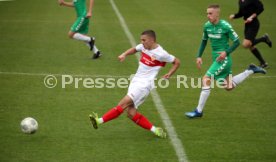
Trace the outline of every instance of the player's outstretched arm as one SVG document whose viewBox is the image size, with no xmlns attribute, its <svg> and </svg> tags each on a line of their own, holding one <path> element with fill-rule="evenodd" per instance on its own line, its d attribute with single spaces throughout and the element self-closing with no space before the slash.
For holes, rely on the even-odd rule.
<svg viewBox="0 0 276 162">
<path fill-rule="evenodd" d="M 122 62 L 125 60 L 126 56 L 133 54 L 137 52 L 135 48 L 133 48 L 135 47 L 131 48 L 125 51 L 125 52 L 118 56 L 119 61 Z"/>
<path fill-rule="evenodd" d="M 72 2 L 66 2 L 63 0 L 58 0 L 59 5 L 62 6 L 70 7 L 74 7 L 74 3 Z"/>
<path fill-rule="evenodd" d="M 179 67 L 180 65 L 180 60 L 178 58 L 174 58 L 176 59 L 172 62 L 173 65 L 167 74 L 164 75 L 163 78 L 168 79 L 172 76 Z"/>
</svg>

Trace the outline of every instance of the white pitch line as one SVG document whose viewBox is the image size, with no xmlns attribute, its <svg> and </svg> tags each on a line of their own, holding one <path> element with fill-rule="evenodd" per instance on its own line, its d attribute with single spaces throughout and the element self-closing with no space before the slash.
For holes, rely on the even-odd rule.
<svg viewBox="0 0 276 162">
<path fill-rule="evenodd" d="M 188 161 L 184 148 L 180 139 L 179 139 L 168 114 L 167 114 L 166 110 L 158 93 L 155 88 L 151 91 L 151 95 L 153 99 L 153 100 L 158 111 L 165 126 L 172 144 L 175 150 L 179 161 L 183 162 Z M 123 17 L 119 11 L 116 5 L 113 0 L 110 0 L 112 7 L 116 14 L 125 33 L 130 42 L 131 46 L 133 46 L 133 48 L 136 44 L 135 40 L 128 27 Z M 136 56 L 139 61 L 139 57 L 137 54 Z"/>
</svg>

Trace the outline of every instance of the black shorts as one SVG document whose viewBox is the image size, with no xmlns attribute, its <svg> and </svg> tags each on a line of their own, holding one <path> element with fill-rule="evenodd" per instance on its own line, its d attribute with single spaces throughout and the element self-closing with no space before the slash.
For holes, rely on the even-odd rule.
<svg viewBox="0 0 276 162">
<path fill-rule="evenodd" d="M 246 39 L 252 41 L 250 42 L 254 42 L 254 41 L 257 35 L 259 28 L 260 25 L 258 20 L 257 19 L 248 24 L 245 24 L 244 34 L 245 38 Z"/>
</svg>

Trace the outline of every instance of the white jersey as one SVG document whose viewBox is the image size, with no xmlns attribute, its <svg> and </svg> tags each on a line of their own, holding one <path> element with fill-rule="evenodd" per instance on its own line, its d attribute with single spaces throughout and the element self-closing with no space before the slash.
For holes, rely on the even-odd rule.
<svg viewBox="0 0 276 162">
<path fill-rule="evenodd" d="M 153 81 L 157 75 L 160 69 L 165 66 L 166 62 L 172 63 L 175 59 L 175 57 L 166 51 L 165 51 L 159 44 L 157 48 L 150 50 L 144 48 L 143 44 L 140 44 L 135 47 L 136 51 L 141 52 L 141 57 L 139 62 L 139 66 L 137 71 L 133 79 L 142 79 L 148 81 Z"/>
<path fill-rule="evenodd" d="M 131 98 L 134 104 L 136 109 L 143 103 L 150 92 L 154 87 L 154 80 L 158 73 L 161 68 L 165 66 L 166 62 L 168 62 L 172 63 L 175 59 L 175 57 L 169 54 L 168 54 L 159 44 L 157 48 L 150 50 L 145 49 L 143 45 L 141 44 L 140 44 L 135 47 L 136 51 L 141 52 L 141 56 L 138 69 L 129 86 L 128 93 L 127 95 Z"/>
</svg>

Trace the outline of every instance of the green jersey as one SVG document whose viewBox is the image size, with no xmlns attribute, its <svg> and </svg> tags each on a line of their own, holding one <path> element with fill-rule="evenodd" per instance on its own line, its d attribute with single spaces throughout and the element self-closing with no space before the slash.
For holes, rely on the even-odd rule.
<svg viewBox="0 0 276 162">
<path fill-rule="evenodd" d="M 218 20 L 220 21 L 216 24 L 213 24 L 208 21 L 208 22 L 204 24 L 203 38 L 201 39 L 206 40 L 210 39 L 212 50 L 212 56 L 214 62 L 215 60 L 219 55 L 217 52 L 228 51 L 229 49 L 229 40 L 230 38 L 233 42 L 239 39 L 238 35 L 236 33 L 228 22 L 224 20 Z"/>
<path fill-rule="evenodd" d="M 86 16 L 87 12 L 86 5 L 86 0 L 73 0 L 74 5 L 77 15 L 77 17 L 82 17 Z"/>
</svg>

